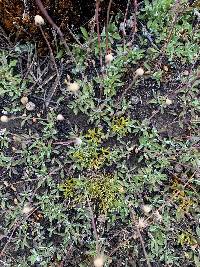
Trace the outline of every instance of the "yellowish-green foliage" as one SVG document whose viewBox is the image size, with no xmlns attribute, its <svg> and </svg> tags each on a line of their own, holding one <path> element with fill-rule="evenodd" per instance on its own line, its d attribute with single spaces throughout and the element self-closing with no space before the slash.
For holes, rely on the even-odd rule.
<svg viewBox="0 0 200 267">
<path fill-rule="evenodd" d="M 185 189 L 183 188 L 181 183 L 176 179 L 172 182 L 174 183 L 171 186 L 172 192 L 173 190 L 174 200 L 176 201 L 177 205 L 177 213 L 178 217 L 182 216 L 187 213 L 189 212 L 190 208 L 198 204 L 192 199 L 192 197 L 187 194 Z"/>
<path fill-rule="evenodd" d="M 101 168 L 104 164 L 107 160 L 108 162 L 110 157 L 111 152 L 109 147 L 102 147 L 101 145 L 102 141 L 105 137 L 104 133 L 103 133 L 102 129 L 98 128 L 93 128 L 95 129 L 89 129 L 85 135 L 84 136 L 85 141 L 85 145 L 76 148 L 72 154 L 72 159 L 83 168 L 94 169 L 96 170 Z"/>
<path fill-rule="evenodd" d="M 74 151 L 72 155 L 72 159 L 83 168 L 94 169 L 96 170 L 97 169 L 101 168 L 106 161 L 109 160 L 110 154 L 110 149 L 108 148 L 99 147 L 97 144 L 93 143 L 88 143 L 87 146 L 81 147 Z"/>
<path fill-rule="evenodd" d="M 124 191 L 121 185 L 114 176 L 108 174 L 106 175 L 97 175 L 93 177 L 89 177 L 71 178 L 66 181 L 60 185 L 60 189 L 62 190 L 65 197 L 66 198 L 71 200 L 72 205 L 76 205 L 80 203 L 83 203 L 87 201 L 87 195 L 93 203 L 98 203 L 100 210 L 105 213 L 110 210 L 117 207 L 123 198 Z"/>
<path fill-rule="evenodd" d="M 193 246 L 197 245 L 197 241 L 190 232 L 186 231 L 183 231 L 178 237 L 178 244 L 180 244 L 182 246 L 187 246 L 185 245 Z"/>
<path fill-rule="evenodd" d="M 130 128 L 132 124 L 131 120 L 129 118 L 125 118 L 122 116 L 123 117 L 118 117 L 114 118 L 111 124 L 111 131 L 116 134 L 122 135 L 123 136 L 127 134 L 129 131 L 130 133 Z"/>
<path fill-rule="evenodd" d="M 100 128 L 96 128 L 92 129 L 89 129 L 85 135 L 85 136 L 89 143 L 90 142 L 95 143 L 97 144 L 102 142 L 102 138 L 103 139 L 105 138 L 105 134 L 104 134 L 102 129 Z"/>
</svg>

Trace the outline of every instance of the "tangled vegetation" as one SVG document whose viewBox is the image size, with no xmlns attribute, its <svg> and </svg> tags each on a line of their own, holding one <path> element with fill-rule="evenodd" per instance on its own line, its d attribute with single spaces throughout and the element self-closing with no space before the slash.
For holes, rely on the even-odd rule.
<svg viewBox="0 0 200 267">
<path fill-rule="evenodd" d="M 98 31 L 98 21 L 94 22 L 94 26 L 86 25 L 73 32 L 74 42 L 69 44 L 69 50 L 59 42 L 59 36 L 55 35 L 50 46 L 50 55 L 39 57 L 37 53 L 37 47 L 30 43 L 10 43 L 9 37 L 0 35 L 5 44 L 0 53 L 0 110 L 1 114 L 0 129 L 0 186 L 1 220 L 0 237 L 1 242 L 0 259 L 1 266 L 24 267 L 28 266 L 55 267 L 79 267 L 145 266 L 149 267 L 184 266 L 200 267 L 200 207 L 199 203 L 200 167 L 200 92 L 199 45 L 200 33 L 199 26 L 200 14 L 198 1 L 191 2 L 186 0 L 145 0 L 137 5 L 128 0 L 126 14 L 120 12 L 110 17 L 107 24 Z M 38 28 L 45 33 L 46 22 Z"/>
</svg>

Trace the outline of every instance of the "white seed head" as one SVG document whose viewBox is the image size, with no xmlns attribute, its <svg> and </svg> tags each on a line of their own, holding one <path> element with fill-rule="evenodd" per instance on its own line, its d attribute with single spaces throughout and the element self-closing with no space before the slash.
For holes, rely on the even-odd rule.
<svg viewBox="0 0 200 267">
<path fill-rule="evenodd" d="M 59 121 L 63 121 L 64 120 L 64 116 L 62 114 L 58 114 L 56 118 L 58 122 Z"/>
<path fill-rule="evenodd" d="M 35 104 L 32 102 L 28 102 L 26 105 L 26 109 L 29 111 L 33 111 L 35 108 Z"/>
<path fill-rule="evenodd" d="M 20 99 L 22 100 L 20 100 L 23 105 L 26 105 L 28 102 L 28 97 L 25 96 Z"/>
<path fill-rule="evenodd" d="M 110 64 L 113 60 L 114 58 L 112 54 L 110 53 L 106 55 L 105 58 L 105 62 L 106 64 Z"/>
<path fill-rule="evenodd" d="M 142 68 L 138 68 L 136 71 L 136 75 L 139 76 L 143 76 L 144 74 L 144 69 Z"/>
<path fill-rule="evenodd" d="M 99 256 L 95 258 L 94 261 L 94 266 L 97 267 L 103 267 L 104 265 L 104 260 L 105 262 L 104 257 L 105 256 Z"/>
<path fill-rule="evenodd" d="M 138 228 L 143 229 L 147 227 L 147 224 L 144 218 L 139 218 L 138 222 L 138 226 L 137 224 Z"/>
<path fill-rule="evenodd" d="M 29 204 L 25 204 L 22 210 L 22 213 L 26 215 L 30 213 L 33 209 Z"/>
<path fill-rule="evenodd" d="M 149 205 L 142 205 L 142 210 L 145 211 L 143 212 L 147 214 L 151 212 L 150 211 L 152 210 L 152 207 Z"/>
<path fill-rule="evenodd" d="M 82 142 L 81 138 L 77 137 L 74 139 L 74 144 L 79 146 L 83 143 Z"/>
<path fill-rule="evenodd" d="M 166 98 L 166 102 L 165 100 L 166 105 L 171 105 L 172 104 L 172 100 L 168 98 Z"/>
<path fill-rule="evenodd" d="M 71 93 L 76 93 L 80 88 L 79 84 L 76 82 L 72 82 L 74 83 L 67 82 L 67 87 L 68 91 L 73 92 Z"/>
<path fill-rule="evenodd" d="M 0 118 L 0 121 L 4 123 L 8 122 L 9 120 L 9 119 L 6 115 L 2 115 Z"/>
<path fill-rule="evenodd" d="M 36 15 L 34 21 L 35 19 L 35 25 L 38 26 L 45 24 L 44 23 L 44 21 L 43 17 L 39 16 L 41 15 Z"/>
</svg>

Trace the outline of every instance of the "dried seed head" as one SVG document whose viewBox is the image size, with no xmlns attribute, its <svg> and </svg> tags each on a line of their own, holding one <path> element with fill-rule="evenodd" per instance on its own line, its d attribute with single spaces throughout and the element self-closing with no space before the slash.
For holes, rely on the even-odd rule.
<svg viewBox="0 0 200 267">
<path fill-rule="evenodd" d="M 26 109 L 29 111 L 33 111 L 35 108 L 35 104 L 32 102 L 28 102 L 26 105 Z"/>
<path fill-rule="evenodd" d="M 58 114 L 56 118 L 58 122 L 59 121 L 63 121 L 64 120 L 64 116 L 62 114 Z"/>
<path fill-rule="evenodd" d="M 9 120 L 9 119 L 6 115 L 2 115 L 0 118 L 0 121 L 4 123 L 8 122 Z"/>
<path fill-rule="evenodd" d="M 144 69 L 142 68 L 138 68 L 136 71 L 136 75 L 139 76 L 143 76 L 144 74 Z"/>
<path fill-rule="evenodd" d="M 73 93 L 76 93 L 80 88 L 79 84 L 76 82 L 71 83 L 66 81 L 65 79 L 65 82 L 67 85 L 68 92 L 69 91 Z"/>
<path fill-rule="evenodd" d="M 41 15 L 36 15 L 34 21 L 35 19 L 35 24 L 36 26 L 40 26 L 44 24 L 44 20 L 43 17 L 39 16 Z"/>
<path fill-rule="evenodd" d="M 22 210 L 22 213 L 26 215 L 30 213 L 33 209 L 29 204 L 25 204 Z"/>
<path fill-rule="evenodd" d="M 147 214 L 152 210 L 152 207 L 149 205 L 142 205 L 142 209 L 146 215 Z"/>
<path fill-rule="evenodd" d="M 105 262 L 104 256 L 99 256 L 95 258 L 94 261 L 94 266 L 97 267 L 103 267 L 104 265 L 104 260 Z"/>
<path fill-rule="evenodd" d="M 144 218 L 139 218 L 138 222 L 138 226 L 137 224 L 138 228 L 143 229 L 147 227 L 147 224 Z"/>
<path fill-rule="evenodd" d="M 111 63 L 112 62 L 114 58 L 112 54 L 110 53 L 106 55 L 105 58 L 105 62 L 107 65 Z"/>
<path fill-rule="evenodd" d="M 166 105 L 171 105 L 172 104 L 172 100 L 168 98 L 166 98 L 166 102 L 165 100 Z"/>
<path fill-rule="evenodd" d="M 22 100 L 20 100 L 23 105 L 26 105 L 28 102 L 28 97 L 25 96 L 20 99 Z"/>
</svg>

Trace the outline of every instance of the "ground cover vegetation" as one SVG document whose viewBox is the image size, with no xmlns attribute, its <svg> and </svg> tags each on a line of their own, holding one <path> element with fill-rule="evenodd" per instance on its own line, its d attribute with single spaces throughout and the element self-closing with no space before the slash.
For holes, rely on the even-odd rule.
<svg viewBox="0 0 200 267">
<path fill-rule="evenodd" d="M 19 41 L 15 44 L 1 28 L 0 73 L 0 111 L 1 115 L 0 128 L 0 193 L 1 213 L 0 222 L 1 266 L 88 267 L 137 266 L 146 267 L 188 266 L 200 267 L 200 214 L 199 197 L 200 175 L 200 91 L 199 45 L 200 33 L 199 26 L 200 14 L 198 1 L 176 0 L 131 1 L 127 0 L 125 12 L 120 11 L 115 14 L 110 12 L 112 1 L 108 1 L 107 17 L 104 23 L 98 20 L 98 16 L 101 11 L 101 3 L 97 1 L 94 17 L 90 22 L 70 32 L 73 41 L 64 44 L 55 30 L 50 41 L 46 36 L 46 27 L 51 27 L 45 17 L 35 17 L 35 23 L 44 39 L 48 52 L 42 55 L 38 51 L 37 42 Z"/>
</svg>

